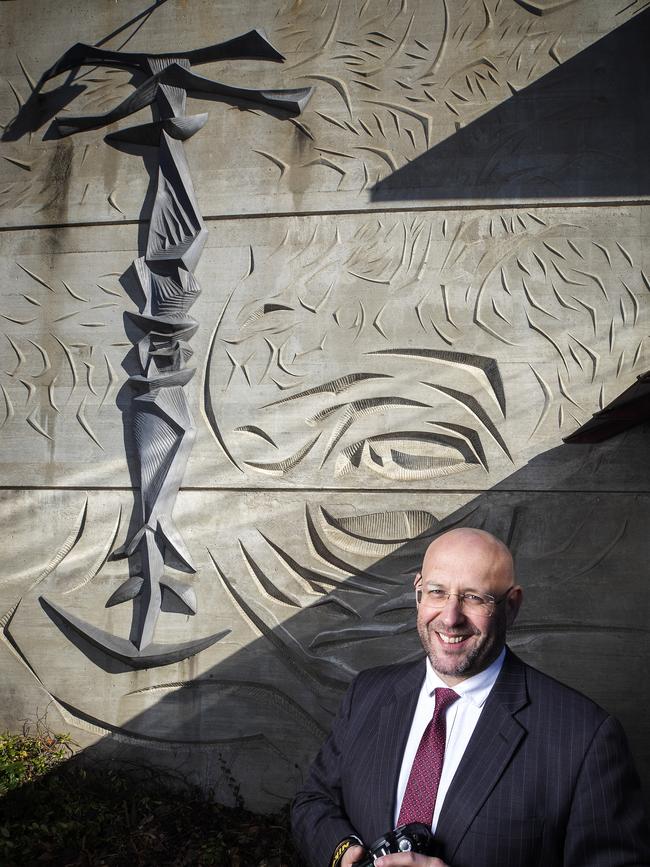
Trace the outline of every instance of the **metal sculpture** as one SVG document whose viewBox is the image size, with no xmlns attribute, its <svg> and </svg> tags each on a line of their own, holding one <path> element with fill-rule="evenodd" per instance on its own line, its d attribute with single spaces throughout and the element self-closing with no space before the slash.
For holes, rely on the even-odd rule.
<svg viewBox="0 0 650 867">
<path fill-rule="evenodd" d="M 140 567 L 110 596 L 107 607 L 139 598 L 134 613 L 134 641 L 123 639 L 89 624 L 41 596 L 43 607 L 96 647 L 133 668 L 148 668 L 175 662 L 199 652 L 225 636 L 229 630 L 177 645 L 155 644 L 153 639 L 161 608 L 163 587 L 172 592 L 192 614 L 198 610 L 194 588 L 164 574 L 169 555 L 185 572 L 196 573 L 190 554 L 171 515 L 196 433 L 184 387 L 196 371 L 186 365 L 192 354 L 189 342 L 199 325 L 189 312 L 201 289 L 194 275 L 207 235 L 195 195 L 182 143 L 205 125 L 208 114 L 185 115 L 187 92 L 237 99 L 298 115 L 311 95 L 311 89 L 256 90 L 232 87 L 196 74 L 190 67 L 200 63 L 237 58 L 284 60 L 260 30 L 255 30 L 234 39 L 183 54 L 148 55 L 143 53 L 126 53 L 77 44 L 42 76 L 39 86 L 56 75 L 89 64 L 134 69 L 147 76 L 130 97 L 103 115 L 56 119 L 59 136 L 104 126 L 155 102 L 157 120 L 111 133 L 106 139 L 159 147 L 157 190 L 150 223 L 145 255 L 133 262 L 138 281 L 146 300 L 142 310 L 129 316 L 141 335 L 137 343 L 140 371 L 128 380 L 137 393 L 133 400 L 132 429 L 140 471 L 140 528 L 114 556 L 135 558 Z"/>
</svg>

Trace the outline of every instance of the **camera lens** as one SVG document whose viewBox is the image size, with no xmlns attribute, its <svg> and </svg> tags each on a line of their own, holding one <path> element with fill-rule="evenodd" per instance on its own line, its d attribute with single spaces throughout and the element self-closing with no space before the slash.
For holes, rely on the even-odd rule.
<svg viewBox="0 0 650 867">
<path fill-rule="evenodd" d="M 411 851 L 412 849 L 411 841 L 407 839 L 403 839 L 399 841 L 399 850 L 402 851 Z"/>
</svg>

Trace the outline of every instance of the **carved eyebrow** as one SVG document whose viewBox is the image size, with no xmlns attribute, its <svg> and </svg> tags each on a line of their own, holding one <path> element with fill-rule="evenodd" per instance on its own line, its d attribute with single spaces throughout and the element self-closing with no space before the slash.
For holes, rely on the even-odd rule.
<svg viewBox="0 0 650 867">
<path fill-rule="evenodd" d="M 256 307 L 248 316 L 241 327 L 244 328 L 259 320 L 264 316 L 274 312 L 292 312 L 295 308 L 285 304 L 268 302 Z"/>
<path fill-rule="evenodd" d="M 321 384 L 295 394 L 267 404 L 263 408 L 274 406 L 315 394 L 328 393 L 333 395 L 337 395 L 350 388 L 357 383 L 368 379 L 387 378 L 392 378 L 390 374 L 375 373 L 355 372 Z"/>
<path fill-rule="evenodd" d="M 501 377 L 496 359 L 490 357 L 451 351 L 427 349 L 396 348 L 373 351 L 364 354 L 371 355 L 393 355 L 420 358 L 445 364 L 455 367 L 474 368 L 469 372 L 482 374 L 481 378 L 487 381 L 503 415 L 505 416 L 506 406 L 505 394 Z"/>
<path fill-rule="evenodd" d="M 514 461 L 503 439 L 492 421 L 479 402 L 472 395 L 436 384 L 427 382 L 421 383 L 448 396 L 462 405 L 479 421 L 492 437 L 499 446 L 510 461 L 514 464 Z"/>
<path fill-rule="evenodd" d="M 296 452 L 285 459 L 273 462 L 263 462 L 243 461 L 246 465 L 263 472 L 275 475 L 281 475 L 297 466 L 312 449 L 322 434 L 320 432 L 316 437 L 310 440 L 300 447 Z"/>
</svg>

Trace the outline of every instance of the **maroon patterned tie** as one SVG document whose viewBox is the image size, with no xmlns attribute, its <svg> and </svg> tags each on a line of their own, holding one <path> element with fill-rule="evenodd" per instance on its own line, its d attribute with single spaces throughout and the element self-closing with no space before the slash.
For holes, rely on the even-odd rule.
<svg viewBox="0 0 650 867">
<path fill-rule="evenodd" d="M 460 696 L 451 689 L 445 688 L 435 688 L 435 707 L 433 716 L 423 734 L 412 765 L 398 819 L 398 826 L 413 822 L 420 822 L 431 826 L 442 769 L 446 742 L 446 728 L 445 715 L 446 709 Z"/>
</svg>

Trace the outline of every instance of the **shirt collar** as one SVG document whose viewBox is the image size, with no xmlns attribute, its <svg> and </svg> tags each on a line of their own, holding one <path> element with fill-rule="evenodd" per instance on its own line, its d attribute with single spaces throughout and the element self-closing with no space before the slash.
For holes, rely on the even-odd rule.
<svg viewBox="0 0 650 867">
<path fill-rule="evenodd" d="M 479 708 L 483 706 L 499 674 L 505 658 L 506 651 L 504 647 L 498 657 L 484 670 L 462 681 L 453 687 L 454 691 L 462 698 L 466 698 Z M 426 667 L 425 688 L 428 695 L 433 696 L 433 690 L 440 687 L 447 688 L 449 687 L 434 670 L 428 657 L 426 661 Z"/>
</svg>

